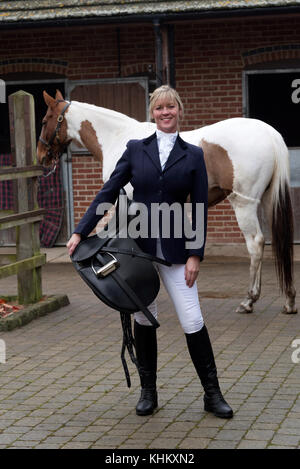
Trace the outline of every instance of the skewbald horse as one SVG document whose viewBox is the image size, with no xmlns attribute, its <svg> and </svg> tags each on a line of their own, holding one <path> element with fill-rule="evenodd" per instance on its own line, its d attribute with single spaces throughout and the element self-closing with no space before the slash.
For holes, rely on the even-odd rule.
<svg viewBox="0 0 300 469">
<path fill-rule="evenodd" d="M 210 207 L 227 198 L 233 207 L 238 224 L 244 236 L 250 257 L 250 279 L 248 293 L 237 309 L 237 312 L 249 313 L 253 311 L 253 304 L 259 299 L 261 287 L 261 272 L 264 244 L 264 238 L 258 219 L 258 205 L 262 205 L 271 227 L 273 250 L 277 275 L 281 291 L 286 295 L 286 301 L 282 312 L 288 314 L 297 313 L 295 302 L 296 293 L 293 280 L 293 217 L 290 194 L 289 177 L 289 161 L 288 150 L 282 137 L 273 127 L 259 120 L 244 118 L 232 118 L 191 131 L 181 132 L 182 138 L 188 142 L 202 147 L 207 168 L 209 188 L 208 199 Z M 156 125 L 150 122 L 139 122 L 121 113 L 84 103 L 74 101 L 66 102 L 60 92 L 53 98 L 44 91 L 44 99 L 48 108 L 42 123 L 42 128 L 37 150 L 38 161 L 42 164 L 49 165 L 59 158 L 66 146 L 73 140 L 79 146 L 86 147 L 93 156 L 103 162 L 103 180 L 107 180 L 126 147 L 127 140 L 144 138 L 155 132 Z"/>
</svg>

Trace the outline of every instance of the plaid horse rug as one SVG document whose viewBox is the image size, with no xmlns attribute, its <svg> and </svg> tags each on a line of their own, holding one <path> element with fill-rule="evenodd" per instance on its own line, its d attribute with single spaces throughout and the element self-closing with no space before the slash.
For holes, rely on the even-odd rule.
<svg viewBox="0 0 300 469">
<path fill-rule="evenodd" d="M 49 174 L 49 169 L 45 168 L 43 170 L 43 175 L 39 177 L 38 194 L 38 201 L 40 208 L 45 208 L 46 212 L 43 219 L 40 223 L 40 240 L 41 246 L 49 248 L 53 246 L 58 235 L 63 221 L 64 205 L 60 166 L 60 162 L 58 162 L 55 171 Z M 2 181 L 0 184 L 0 210 L 13 210 L 13 185 L 12 181 Z M 0 154 L 0 166 L 11 166 L 11 154 Z"/>
<path fill-rule="evenodd" d="M 1 181 L 0 184 L 0 210 L 13 210 L 13 182 L 11 181 Z M 11 154 L 0 154 L 0 167 L 6 166 L 10 166 L 11 164 Z"/>
</svg>

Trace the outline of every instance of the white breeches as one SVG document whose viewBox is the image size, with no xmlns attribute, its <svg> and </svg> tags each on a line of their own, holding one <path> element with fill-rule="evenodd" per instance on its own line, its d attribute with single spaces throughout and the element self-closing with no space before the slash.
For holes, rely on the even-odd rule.
<svg viewBox="0 0 300 469">
<path fill-rule="evenodd" d="M 184 332 L 190 334 L 198 331 L 203 328 L 204 323 L 199 301 L 197 285 L 195 281 L 190 289 L 186 284 L 184 273 L 185 271 L 185 264 L 175 264 L 169 267 L 161 264 L 156 264 L 161 279 L 174 305 L 178 317 Z M 134 318 L 140 325 L 152 325 L 141 311 L 134 314 Z M 157 320 L 158 314 L 156 299 L 147 307 Z M 157 257 L 163 258 L 160 243 L 158 239 L 157 246 Z"/>
</svg>

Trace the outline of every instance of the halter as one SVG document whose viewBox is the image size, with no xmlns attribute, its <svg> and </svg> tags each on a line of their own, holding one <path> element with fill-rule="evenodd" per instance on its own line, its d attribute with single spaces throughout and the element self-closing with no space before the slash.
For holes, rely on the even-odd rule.
<svg viewBox="0 0 300 469">
<path fill-rule="evenodd" d="M 59 133 L 61 125 L 64 119 L 64 115 L 68 107 L 70 106 L 71 102 L 67 102 L 63 109 L 61 113 L 57 118 L 57 124 L 55 129 L 49 141 L 45 141 L 40 135 L 39 139 L 46 147 L 48 151 L 48 156 L 53 159 L 53 153 L 52 155 L 51 145 L 53 144 L 55 137 L 57 140 L 58 144 L 61 144 L 59 136 Z M 63 100 L 59 100 L 56 102 L 66 102 Z"/>
</svg>

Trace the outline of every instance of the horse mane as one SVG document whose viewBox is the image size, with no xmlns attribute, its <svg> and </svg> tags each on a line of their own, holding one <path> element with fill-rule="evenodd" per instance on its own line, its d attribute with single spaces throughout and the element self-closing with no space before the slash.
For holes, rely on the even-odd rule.
<svg viewBox="0 0 300 469">
<path fill-rule="evenodd" d="M 120 112 L 91 104 L 83 102 L 76 101 L 72 101 L 73 106 L 74 105 L 79 105 L 81 109 L 87 112 L 95 112 L 95 113 L 108 118 L 113 117 L 114 119 L 122 121 L 124 123 L 138 123 L 139 121 L 124 114 Z"/>
</svg>

